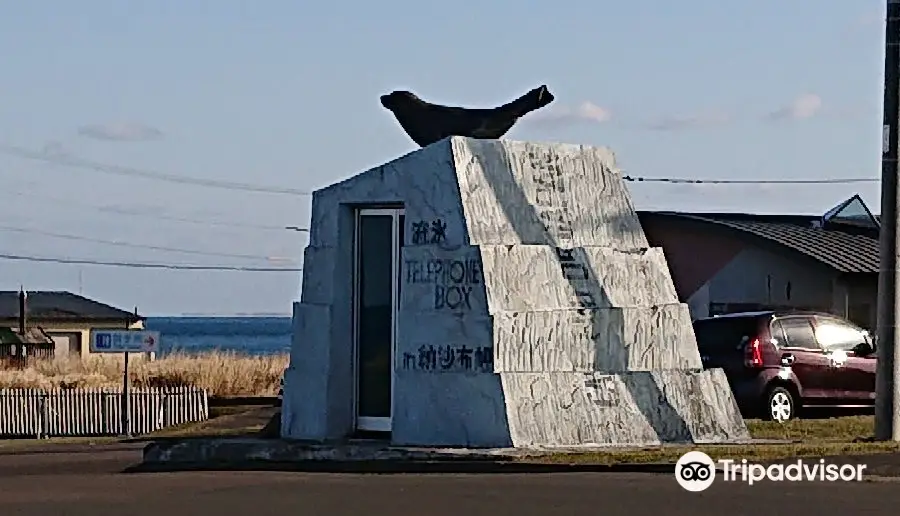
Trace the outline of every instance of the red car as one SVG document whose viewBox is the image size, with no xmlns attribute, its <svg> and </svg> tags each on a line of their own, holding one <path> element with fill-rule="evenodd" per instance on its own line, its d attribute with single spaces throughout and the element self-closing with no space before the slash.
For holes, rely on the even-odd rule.
<svg viewBox="0 0 900 516">
<path fill-rule="evenodd" d="M 843 318 L 823 313 L 766 311 L 737 313 L 701 319 L 693 323 L 704 368 L 723 368 L 738 404 L 745 416 L 764 418 L 783 422 L 796 417 L 800 407 L 857 408 L 874 406 L 876 359 L 875 347 L 868 332 Z"/>
</svg>

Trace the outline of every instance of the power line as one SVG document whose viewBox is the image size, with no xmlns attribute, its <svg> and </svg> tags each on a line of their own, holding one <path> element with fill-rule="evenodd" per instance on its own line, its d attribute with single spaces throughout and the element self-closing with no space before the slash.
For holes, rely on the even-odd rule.
<svg viewBox="0 0 900 516">
<path fill-rule="evenodd" d="M 245 267 L 235 266 L 224 266 L 177 264 L 129 262 L 105 261 L 82 259 L 64 258 L 6 254 L 0 254 L 0 259 L 19 261 L 66 264 L 104 266 L 129 268 L 152 269 L 184 270 L 197 271 L 224 271 L 247 272 L 301 272 L 302 268 Z"/>
<path fill-rule="evenodd" d="M 255 230 L 272 231 L 284 231 L 286 226 L 275 226 L 227 221 L 219 221 L 195 219 L 162 215 L 154 215 L 127 210 L 123 208 L 106 206 L 102 207 L 98 207 L 97 211 L 106 212 L 129 216 L 144 216 L 149 218 L 174 222 L 221 227 L 251 229 Z"/>
<path fill-rule="evenodd" d="M 300 196 L 311 195 L 308 191 L 290 188 L 272 187 L 239 182 L 194 178 L 125 166 L 101 163 L 60 152 L 52 154 L 42 151 L 36 151 L 13 145 L 5 144 L 0 144 L 0 153 L 26 159 L 41 161 L 63 166 L 74 168 L 88 169 L 107 174 L 134 177 L 138 177 L 175 183 L 224 189 L 264 193 Z"/>
<path fill-rule="evenodd" d="M 627 175 L 622 178 L 629 182 L 648 182 L 678 184 L 761 184 L 765 185 L 770 184 L 840 184 L 863 183 L 878 182 L 879 178 L 842 178 L 820 179 L 811 179 L 805 180 L 801 179 L 769 180 L 728 180 L 706 179 L 672 178 L 653 178 L 629 176 Z"/>
<path fill-rule="evenodd" d="M 99 206 L 70 199 L 42 194 L 38 195 L 30 192 L 16 191 L 7 191 L 13 200 L 18 196 L 34 198 L 85 209 L 89 209 L 105 213 L 113 213 L 120 215 L 145 218 L 155 220 L 161 220 L 207 226 L 250 229 L 265 231 L 284 231 L 286 226 L 265 225 L 231 221 L 186 218 L 141 212 L 113 206 Z"/>
<path fill-rule="evenodd" d="M 69 234 L 52 232 L 35 229 L 0 225 L 0 231 L 4 231 L 45 236 L 55 238 L 77 241 L 82 241 L 114 246 L 144 249 L 207 256 L 235 258 L 259 260 L 272 260 L 272 258 L 258 255 L 239 254 L 233 253 L 211 252 L 198 250 L 143 244 L 122 241 L 108 240 Z"/>
<path fill-rule="evenodd" d="M 21 158 L 42 161 L 69 167 L 87 169 L 109 174 L 146 178 L 176 183 L 225 189 L 299 196 L 311 195 L 310 191 L 288 188 L 274 187 L 245 183 L 187 177 L 118 165 L 107 164 L 81 158 L 65 153 L 50 154 L 43 151 L 35 151 L 14 145 L 0 144 L 0 152 Z M 805 184 L 845 184 L 878 182 L 879 178 L 844 178 L 765 180 L 761 179 L 733 180 L 678 178 L 653 178 L 626 175 L 622 178 L 629 182 L 645 182 L 679 184 Z"/>
</svg>

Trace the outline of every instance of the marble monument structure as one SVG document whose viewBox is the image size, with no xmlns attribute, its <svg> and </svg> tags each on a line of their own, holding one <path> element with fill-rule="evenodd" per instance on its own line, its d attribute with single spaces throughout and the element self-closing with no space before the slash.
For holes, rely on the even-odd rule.
<svg viewBox="0 0 900 516">
<path fill-rule="evenodd" d="M 290 365 L 285 374 L 281 435 L 286 438 L 319 440 L 340 439 L 362 431 L 386 432 L 397 445 L 500 447 L 657 444 L 663 442 L 730 442 L 750 438 L 722 370 L 703 370 L 687 306 L 679 304 L 663 251 L 649 246 L 611 151 L 606 148 L 451 137 L 313 193 L 309 246 L 305 249 L 301 300 L 293 306 L 294 331 Z"/>
</svg>

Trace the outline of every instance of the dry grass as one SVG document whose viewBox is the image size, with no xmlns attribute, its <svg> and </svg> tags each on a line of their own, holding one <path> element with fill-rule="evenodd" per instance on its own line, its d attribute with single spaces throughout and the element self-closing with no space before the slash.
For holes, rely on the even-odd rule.
<svg viewBox="0 0 900 516">
<path fill-rule="evenodd" d="M 211 352 L 194 355 L 182 354 L 167 355 L 152 362 L 140 359 L 133 360 L 130 364 L 130 378 L 134 387 L 160 387 L 195 386 L 206 389 L 211 396 L 271 396 L 277 393 L 282 375 L 289 362 L 289 355 L 253 356 L 230 352 Z M 36 388 L 40 389 L 117 387 L 121 385 L 123 372 L 123 359 L 104 356 L 92 356 L 84 359 L 65 359 L 37 362 L 24 370 L 0 369 L 0 388 Z"/>
</svg>

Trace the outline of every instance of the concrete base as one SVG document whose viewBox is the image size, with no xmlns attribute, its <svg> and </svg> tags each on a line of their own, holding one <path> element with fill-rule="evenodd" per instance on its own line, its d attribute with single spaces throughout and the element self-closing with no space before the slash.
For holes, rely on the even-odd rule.
<svg viewBox="0 0 900 516">
<path fill-rule="evenodd" d="M 593 446 L 474 449 L 460 448 L 427 448 L 398 446 L 379 441 L 360 440 L 326 444 L 312 442 L 247 438 L 220 438 L 216 439 L 199 439 L 169 440 L 151 443 L 144 448 L 142 465 L 147 469 L 177 469 L 181 467 L 192 469 L 302 469 L 316 463 L 327 470 L 330 464 L 337 469 L 346 464 L 359 464 L 377 470 L 393 465 L 394 469 L 405 470 L 417 464 L 481 464 L 487 467 L 508 464 L 557 467 L 569 465 L 548 459 L 550 455 L 588 453 L 615 453 L 625 451 L 627 447 Z M 645 470 L 668 465 L 665 471 L 670 473 L 675 461 L 661 463 L 632 465 L 626 463 L 614 464 L 612 468 Z M 789 445 L 791 441 L 763 440 L 749 440 L 736 443 L 748 445 Z M 582 460 L 574 463 L 593 470 L 610 468 L 608 461 L 591 462 Z M 661 445 L 663 449 L 671 445 Z"/>
</svg>

